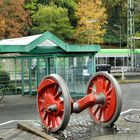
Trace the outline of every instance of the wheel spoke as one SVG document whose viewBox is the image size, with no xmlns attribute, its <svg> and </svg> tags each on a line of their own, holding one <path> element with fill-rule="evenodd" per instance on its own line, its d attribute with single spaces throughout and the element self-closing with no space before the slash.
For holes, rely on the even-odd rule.
<svg viewBox="0 0 140 140">
<path fill-rule="evenodd" d="M 56 99 L 60 97 L 62 93 L 62 91 L 61 91 L 59 92 L 58 92 L 54 98 Z"/>
<path fill-rule="evenodd" d="M 98 106 L 95 110 L 94 115 L 96 115 L 100 108 L 100 106 Z"/>
<path fill-rule="evenodd" d="M 48 117 L 47 123 L 50 128 L 51 120 L 51 114 L 49 112 Z"/>
<path fill-rule="evenodd" d="M 90 91 L 93 91 L 93 87 L 91 85 L 89 88 Z"/>
<path fill-rule="evenodd" d="M 60 124 L 59 119 L 58 121 L 58 116 L 55 116 L 55 121 L 57 126 L 61 125 Z"/>
<path fill-rule="evenodd" d="M 101 78 L 100 77 L 96 79 L 99 79 L 93 83 L 95 83 L 96 91 L 98 93 L 102 91 L 103 91 L 103 84 Z"/>
<path fill-rule="evenodd" d="M 53 85 L 52 85 L 50 86 L 49 87 L 49 94 L 52 94 Z"/>
<path fill-rule="evenodd" d="M 48 93 L 49 95 L 48 89 L 49 88 L 45 88 L 42 96 L 43 96 L 44 100 L 46 97 Z"/>
<path fill-rule="evenodd" d="M 105 108 L 103 108 L 102 111 L 102 122 L 104 122 L 105 118 L 104 120 Z"/>
<path fill-rule="evenodd" d="M 63 118 L 63 114 L 59 116 L 60 120 L 61 122 Z"/>
<path fill-rule="evenodd" d="M 45 90 L 45 95 L 48 95 L 50 92 L 48 87 L 46 87 Z"/>
<path fill-rule="evenodd" d="M 52 115 L 52 126 L 54 129 L 56 125 L 55 124 L 56 119 L 53 113 Z"/>
<path fill-rule="evenodd" d="M 55 84 L 53 88 L 52 93 L 53 95 L 57 94 L 58 88 L 59 90 L 59 85 Z"/>
<path fill-rule="evenodd" d="M 41 96 L 41 100 L 39 97 L 38 102 L 40 103 L 44 103 L 44 101 Z"/>
<path fill-rule="evenodd" d="M 106 81 L 105 77 L 103 75 L 101 78 L 102 84 L 102 88 L 105 89 Z"/>
<path fill-rule="evenodd" d="M 111 81 L 109 79 L 106 85 L 105 91 L 108 91 L 110 87 Z"/>
<path fill-rule="evenodd" d="M 111 93 L 114 87 L 111 86 L 109 90 L 107 91 L 107 95 L 108 97 Z"/>
<path fill-rule="evenodd" d="M 43 118 L 45 121 L 48 115 L 48 113 L 46 111 Z"/>
<path fill-rule="evenodd" d="M 100 108 L 98 120 L 102 120 L 101 119 L 103 112 L 102 108 Z"/>
<path fill-rule="evenodd" d="M 40 112 L 44 112 L 45 111 L 45 107 L 42 107 L 40 110 Z"/>
<path fill-rule="evenodd" d="M 89 90 L 93 93 L 91 94 L 96 94 L 96 90 L 92 87 L 89 88 Z"/>
<path fill-rule="evenodd" d="M 38 107 L 40 112 L 41 112 L 46 108 L 41 104 L 40 106 L 40 103 Z"/>
</svg>

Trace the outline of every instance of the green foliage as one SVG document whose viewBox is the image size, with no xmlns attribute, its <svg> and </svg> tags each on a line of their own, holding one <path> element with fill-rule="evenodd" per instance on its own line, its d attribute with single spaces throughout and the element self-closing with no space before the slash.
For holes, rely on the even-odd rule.
<svg viewBox="0 0 140 140">
<path fill-rule="evenodd" d="M 33 24 L 32 30 L 31 30 L 33 34 L 42 33 L 46 31 L 49 31 L 53 33 L 59 37 L 63 39 L 67 39 L 71 38 L 73 31 L 71 26 L 70 25 L 67 10 L 65 8 L 54 6 L 56 5 L 46 6 L 40 5 L 38 11 L 32 16 Z"/>
<path fill-rule="evenodd" d="M 25 0 L 25 3 L 24 8 L 29 10 L 31 15 L 32 15 L 37 11 L 38 7 L 38 0 Z"/>
<path fill-rule="evenodd" d="M 66 8 L 68 12 L 68 16 L 70 21 L 71 26 L 76 27 L 77 25 L 77 19 L 75 15 L 75 9 L 76 5 L 75 0 L 40 0 L 39 3 L 45 5 L 50 5 L 54 4 L 58 7 Z"/>
<path fill-rule="evenodd" d="M 104 38 L 105 42 L 108 43 L 110 43 L 110 41 L 107 40 L 111 40 L 111 44 L 116 42 L 119 46 L 120 30 L 120 26 L 121 28 L 122 43 L 123 42 L 125 46 L 127 42 L 127 11 L 127 1 L 125 0 L 104 0 L 104 3 L 107 9 L 108 19 L 108 23 L 107 30 L 106 34 Z M 140 30 L 140 9 L 139 11 L 140 4 L 140 0 L 135 0 L 134 3 L 134 10 L 135 29 L 136 33 L 138 32 L 139 34 Z M 139 41 L 136 41 L 136 45 L 137 43 Z M 113 26 L 116 25 L 117 25 L 117 27 Z"/>
<path fill-rule="evenodd" d="M 9 73 L 8 73 L 4 71 L 0 71 L 0 85 L 4 85 L 2 86 L 7 87 L 8 86 L 10 81 L 10 77 Z"/>
<path fill-rule="evenodd" d="M 75 27 L 77 26 L 77 19 L 75 15 L 75 10 L 76 4 L 74 0 L 50 0 L 50 2 L 52 2 L 59 7 L 66 8 L 68 11 L 68 15 L 71 25 Z"/>
<path fill-rule="evenodd" d="M 135 11 L 135 29 L 136 33 L 140 33 L 140 0 L 133 1 L 136 3 L 134 3 Z"/>
<path fill-rule="evenodd" d="M 125 0 L 104 0 L 104 4 L 107 10 L 108 18 L 108 24 L 106 28 L 107 29 L 106 33 L 104 37 L 104 41 L 105 43 L 109 43 L 110 45 L 110 43 L 114 44 L 114 43 L 119 45 L 120 37 L 120 33 L 121 31 L 122 41 L 122 42 L 126 43 L 127 27 L 127 1 Z"/>
<path fill-rule="evenodd" d="M 135 41 L 136 48 L 140 48 L 140 40 L 139 39 Z M 137 37 L 140 37 L 140 32 L 138 32 L 134 35 Z"/>
<path fill-rule="evenodd" d="M 76 8 L 78 4 L 81 0 L 15 0 L 1 0 L 0 3 L 0 40 L 1 38 L 18 37 L 33 34 L 41 33 L 47 30 L 50 31 L 63 39 L 70 39 L 71 41 L 75 41 L 73 37 L 73 31 L 78 29 L 76 28 L 80 28 L 82 27 L 78 25 L 79 20 L 76 15 Z M 106 31 L 104 38 L 104 42 L 110 44 L 118 44 L 119 46 L 120 36 L 120 26 L 121 28 L 121 32 L 122 42 L 123 42 L 125 46 L 127 41 L 126 35 L 127 37 L 127 0 L 101 0 L 106 10 L 105 12 L 108 16 L 107 20 L 108 24 L 103 27 L 107 30 Z M 135 18 L 135 30 L 138 35 L 140 32 L 140 0 L 135 0 L 134 2 Z M 89 31 L 85 33 L 81 32 L 81 36 L 85 37 L 85 40 L 89 40 L 87 41 L 90 42 L 89 36 L 88 38 Z M 88 27 L 93 28 L 93 26 L 89 23 L 85 25 L 87 26 L 88 24 Z M 96 2 L 100 0 L 92 0 L 92 4 L 96 3 Z M 95 12 L 92 13 L 96 16 L 98 16 L 99 15 Z M 84 6 L 83 4 L 83 8 L 86 7 L 87 3 L 86 2 Z M 139 41 L 137 41 L 136 44 L 139 44 Z M 93 7 L 94 10 L 97 7 Z M 92 32 L 97 36 L 94 32 L 93 30 Z M 33 25 L 31 26 L 32 21 Z M 90 28 L 90 33 L 91 33 L 91 29 Z M 23 5 L 24 3 L 24 7 L 23 9 Z M 98 8 L 97 12 L 99 12 Z M 29 18 L 29 14 L 30 12 L 30 16 Z M 76 38 L 80 39 L 79 37 Z M 88 0 L 89 3 L 90 0 Z M 89 12 L 93 10 L 88 11 Z"/>
</svg>

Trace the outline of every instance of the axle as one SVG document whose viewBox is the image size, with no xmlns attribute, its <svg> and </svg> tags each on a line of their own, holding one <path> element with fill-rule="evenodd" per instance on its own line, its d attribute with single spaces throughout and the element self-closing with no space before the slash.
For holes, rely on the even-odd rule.
<svg viewBox="0 0 140 140">
<path fill-rule="evenodd" d="M 106 101 L 106 97 L 105 94 L 101 93 L 97 95 L 91 94 L 86 95 L 85 97 L 81 99 L 76 102 L 72 103 L 73 105 L 72 104 L 73 109 L 72 107 L 72 113 L 79 113 L 88 108 L 88 107 L 92 107 L 93 105 L 98 104 L 104 105 Z"/>
</svg>

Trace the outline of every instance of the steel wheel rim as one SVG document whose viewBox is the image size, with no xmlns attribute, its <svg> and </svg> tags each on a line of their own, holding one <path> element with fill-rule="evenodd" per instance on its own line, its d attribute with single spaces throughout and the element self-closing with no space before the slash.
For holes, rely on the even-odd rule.
<svg viewBox="0 0 140 140">
<path fill-rule="evenodd" d="M 105 94 L 106 98 L 106 103 L 103 105 L 99 105 L 99 104 L 92 107 L 89 107 L 89 112 L 90 116 L 96 123 L 101 125 L 106 126 L 113 124 L 118 118 L 120 114 L 122 106 L 122 100 L 120 87 L 118 83 L 114 77 L 108 73 L 106 72 L 97 72 L 89 81 L 86 94 L 94 93 L 95 95 L 101 93 Z M 102 82 L 103 84 L 103 85 L 101 84 Z M 101 89 L 98 88 L 101 87 Z"/>
<path fill-rule="evenodd" d="M 52 132 L 56 132 L 60 130 L 64 130 L 68 124 L 70 118 L 71 112 L 71 107 L 69 91 L 67 86 L 65 82 L 62 77 L 57 74 L 52 74 L 48 76 L 43 78 L 40 84 L 38 89 L 37 100 L 37 108 L 40 119 L 41 120 L 43 124 L 47 129 L 48 130 Z M 52 103 L 57 105 L 59 109 L 58 110 L 60 111 L 54 112 L 49 112 L 47 109 L 47 104 Z M 44 86 L 43 88 L 42 83 L 45 81 L 49 81 L 50 83 L 50 85 Z M 43 94 L 45 95 L 46 97 L 45 96 L 44 102 L 40 101 L 44 98 Z M 46 90 L 50 90 L 51 92 L 47 93 L 49 92 Z M 53 89 L 56 93 L 52 92 Z M 48 98 L 46 95 L 48 94 L 49 96 Z M 52 88 L 55 86 L 56 86 L 56 88 Z M 46 98 L 46 102 L 45 100 Z M 43 110 L 43 114 L 42 112 Z"/>
</svg>

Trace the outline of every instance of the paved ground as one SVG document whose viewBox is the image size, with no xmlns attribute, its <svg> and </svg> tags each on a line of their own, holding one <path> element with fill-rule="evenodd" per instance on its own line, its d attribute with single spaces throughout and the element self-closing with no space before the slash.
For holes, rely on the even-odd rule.
<svg viewBox="0 0 140 140">
<path fill-rule="evenodd" d="M 71 139 L 75 140 L 78 139 L 84 140 L 82 139 L 95 140 L 105 139 L 108 140 L 113 140 L 111 139 L 119 140 L 123 139 L 124 140 L 130 140 L 134 139 L 135 140 L 140 139 L 140 123 L 135 123 L 127 121 L 123 118 L 129 114 L 138 114 L 140 117 L 140 83 L 134 83 L 132 84 L 125 84 L 121 85 L 123 104 L 122 110 L 122 114 L 117 122 L 113 128 L 103 128 L 92 123 L 88 115 L 87 111 L 85 111 L 77 115 L 73 114 L 70 121 L 68 126 L 67 129 L 60 134 L 55 136 L 61 139 L 65 139 L 69 140 Z M 36 107 L 36 98 L 34 95 L 33 97 L 25 96 L 23 97 L 19 95 L 15 96 L 6 96 L 2 102 L 0 102 L 0 136 L 4 138 L 1 134 L 8 133 L 7 131 L 11 131 L 11 135 L 16 129 L 16 124 L 18 120 L 37 120 L 39 119 L 37 114 Z M 23 134 L 19 131 L 18 133 L 22 136 L 17 139 L 19 139 L 23 138 Z M 39 139 L 38 137 L 32 136 L 34 140 Z M 15 139 L 10 137 L 5 139 Z"/>
</svg>

